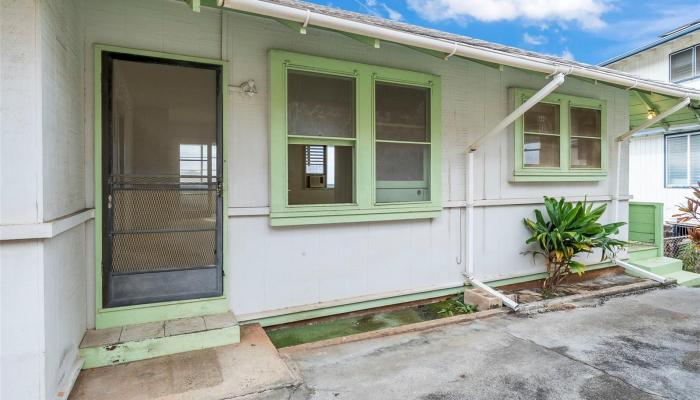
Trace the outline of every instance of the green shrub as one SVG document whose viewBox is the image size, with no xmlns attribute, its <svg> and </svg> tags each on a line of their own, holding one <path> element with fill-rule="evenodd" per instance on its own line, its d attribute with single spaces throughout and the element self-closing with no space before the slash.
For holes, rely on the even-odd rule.
<svg viewBox="0 0 700 400">
<path fill-rule="evenodd" d="M 526 244 L 535 244 L 540 248 L 523 252 L 525 253 L 544 257 L 546 263 L 548 276 L 543 283 L 543 288 L 551 291 L 572 273 L 583 274 L 586 265 L 572 259 L 580 253 L 592 253 L 595 248 L 602 249 L 601 262 L 621 249 L 627 243 L 614 237 L 625 223 L 617 222 L 603 225 L 598 222 L 606 210 L 605 204 L 594 208 L 592 204 L 585 201 L 576 203 L 566 202 L 564 198 L 558 200 L 546 196 L 544 203 L 547 219 L 540 210 L 535 210 L 535 221 L 525 218 L 523 222 L 532 235 L 527 239 Z"/>
</svg>

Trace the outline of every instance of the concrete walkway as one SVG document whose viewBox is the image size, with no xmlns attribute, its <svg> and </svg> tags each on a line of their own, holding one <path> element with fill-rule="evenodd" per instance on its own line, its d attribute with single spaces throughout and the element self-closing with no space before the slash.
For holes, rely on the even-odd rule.
<svg viewBox="0 0 700 400">
<path fill-rule="evenodd" d="M 410 333 L 315 349 L 277 352 L 259 326 L 249 326 L 242 330 L 242 344 L 83 371 L 69 399 L 234 399 L 249 400 L 354 399 L 358 400 L 391 399 L 409 400 L 470 399 L 700 399 L 700 289 L 678 287 L 611 299 L 601 305 L 599 300 L 579 304 L 579 308 L 529 316 L 508 315 L 446 326 L 428 331 Z"/>
<path fill-rule="evenodd" d="M 602 305 L 592 302 L 576 309 L 524 317 L 510 316 L 448 326 L 434 330 L 382 338 L 299 352 L 290 352 L 287 356 L 299 370 L 304 383 L 296 388 L 286 388 L 250 397 L 256 399 L 619 399 L 700 399 L 700 289 L 679 288 L 652 290 L 644 294 L 610 299 Z"/>
</svg>

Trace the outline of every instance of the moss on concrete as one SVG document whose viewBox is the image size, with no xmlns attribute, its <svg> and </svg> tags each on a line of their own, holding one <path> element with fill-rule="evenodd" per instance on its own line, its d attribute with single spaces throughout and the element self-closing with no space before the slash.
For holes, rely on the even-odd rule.
<svg viewBox="0 0 700 400">
<path fill-rule="evenodd" d="M 459 295 L 439 302 L 415 306 L 403 309 L 387 312 L 308 323 L 309 324 L 277 328 L 271 327 L 267 329 L 267 334 L 276 347 L 280 348 L 371 331 L 437 319 L 453 315 L 457 315 L 472 312 L 469 308 L 465 308 L 459 299 Z M 451 310 L 449 314 L 443 310 Z"/>
</svg>

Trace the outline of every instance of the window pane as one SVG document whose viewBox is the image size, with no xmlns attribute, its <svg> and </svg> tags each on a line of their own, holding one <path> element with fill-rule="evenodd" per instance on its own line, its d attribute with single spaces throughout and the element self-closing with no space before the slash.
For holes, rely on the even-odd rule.
<svg viewBox="0 0 700 400">
<path fill-rule="evenodd" d="M 526 132 L 538 133 L 559 134 L 560 130 L 560 126 L 559 119 L 560 115 L 559 110 L 559 105 L 543 103 L 538 103 L 524 114 L 524 128 Z"/>
<path fill-rule="evenodd" d="M 670 56 L 671 72 L 671 81 L 676 81 L 691 78 L 693 73 L 692 68 L 692 64 L 693 48 L 674 54 Z"/>
<path fill-rule="evenodd" d="M 377 161 L 376 172 L 377 185 L 376 196 L 377 202 L 430 201 L 430 186 L 429 182 L 430 170 L 430 145 L 403 144 L 389 143 L 377 143 L 376 152 Z"/>
<path fill-rule="evenodd" d="M 524 150 L 523 161 L 525 167 L 550 167 L 559 168 L 560 164 L 560 138 L 557 136 L 530 134 L 524 134 Z"/>
<path fill-rule="evenodd" d="M 353 203 L 353 148 L 349 146 L 329 146 L 289 144 L 288 149 L 288 204 L 293 205 L 349 203 Z"/>
<path fill-rule="evenodd" d="M 572 168 L 601 168 L 601 139 L 583 138 L 577 138 L 575 137 L 571 139 L 571 156 L 570 164 Z"/>
<path fill-rule="evenodd" d="M 421 142 L 430 142 L 429 121 L 429 89 L 424 88 L 381 83 L 376 85 L 375 91 L 376 113 L 376 138 L 382 140 L 395 140 Z"/>
<path fill-rule="evenodd" d="M 601 110 L 575 107 L 571 107 L 570 112 L 572 136 L 601 137 Z"/>
<path fill-rule="evenodd" d="M 355 137 L 355 79 L 319 74 L 294 71 L 288 71 L 288 134 L 293 135 L 321 136 L 330 137 Z"/>
<path fill-rule="evenodd" d="M 667 186 L 687 186 L 688 182 L 687 169 L 687 136 L 678 136 L 674 137 L 666 137 L 666 182 Z"/>
<path fill-rule="evenodd" d="M 700 181 L 700 135 L 694 135 L 690 137 L 690 160 L 691 164 L 690 173 L 691 174 L 690 181 L 690 185 L 697 186 Z"/>
</svg>

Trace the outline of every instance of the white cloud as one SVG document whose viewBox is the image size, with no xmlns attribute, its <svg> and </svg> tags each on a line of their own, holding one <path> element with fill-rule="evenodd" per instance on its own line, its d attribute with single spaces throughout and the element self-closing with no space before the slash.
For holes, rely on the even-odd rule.
<svg viewBox="0 0 700 400">
<path fill-rule="evenodd" d="M 530 45 L 537 46 L 545 44 L 548 40 L 547 39 L 544 35 L 530 35 L 528 32 L 524 33 L 522 38 L 525 43 Z"/>
<path fill-rule="evenodd" d="M 390 7 L 385 3 L 374 0 L 366 0 L 362 1 L 358 0 L 354 0 L 359 6 L 365 10 L 367 14 L 372 15 L 378 17 L 386 17 L 390 19 L 398 21 L 403 19 L 403 15 L 398 11 Z"/>
<path fill-rule="evenodd" d="M 572 61 L 574 60 L 574 56 L 573 55 L 568 49 L 564 49 L 562 53 L 559 57 L 566 60 Z"/>
<path fill-rule="evenodd" d="M 407 0 L 409 7 L 415 11 L 423 18 L 432 21 L 475 19 L 483 22 L 510 21 L 518 19 L 537 22 L 553 21 L 562 24 L 576 21 L 583 29 L 596 30 L 605 27 L 605 22 L 601 19 L 603 14 L 612 9 L 612 0 L 460 0 Z"/>
<path fill-rule="evenodd" d="M 383 7 L 387 14 L 389 19 L 393 20 L 398 21 L 402 20 L 403 16 L 401 13 L 394 9 L 390 7 L 387 4 L 383 3 L 380 5 Z"/>
</svg>

